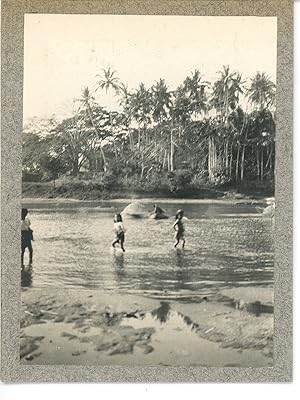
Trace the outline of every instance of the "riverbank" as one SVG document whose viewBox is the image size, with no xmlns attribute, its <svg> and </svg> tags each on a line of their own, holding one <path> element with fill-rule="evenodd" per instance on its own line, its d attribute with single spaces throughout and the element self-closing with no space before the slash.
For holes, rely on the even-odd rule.
<svg viewBox="0 0 300 400">
<path fill-rule="evenodd" d="M 243 183 L 239 188 L 229 187 L 218 187 L 211 185 L 203 185 L 199 187 L 188 187 L 184 190 L 172 191 L 166 188 L 154 188 L 142 189 L 126 187 L 113 188 L 104 188 L 94 181 L 84 180 L 67 180 L 69 181 L 40 183 L 34 182 L 23 182 L 22 189 L 24 199 L 25 198 L 66 199 L 87 200 L 93 201 L 127 199 L 175 199 L 180 201 L 182 199 L 198 200 L 203 199 L 228 199 L 237 200 L 241 199 L 254 200 L 259 200 L 268 197 L 272 197 L 274 192 L 272 188 L 262 182 Z"/>
<path fill-rule="evenodd" d="M 273 349 L 273 317 L 272 308 L 267 311 L 257 305 L 272 307 L 272 288 L 253 288 L 242 287 L 227 293 L 220 292 L 218 298 L 203 297 L 196 303 L 188 303 L 176 301 L 160 301 L 149 297 L 130 295 L 124 292 L 89 290 L 23 288 L 21 295 L 22 302 L 20 355 L 22 364 L 133 365 L 187 365 L 256 367 L 272 365 Z M 255 312 L 245 306 L 253 303 L 257 306 Z"/>
<path fill-rule="evenodd" d="M 255 205 L 270 204 L 275 201 L 274 197 L 256 199 L 244 198 L 230 198 L 226 197 L 217 199 L 189 199 L 161 198 L 157 197 L 149 198 L 122 198 L 107 200 L 82 200 L 71 198 L 59 198 L 29 197 L 22 197 L 22 206 L 30 208 L 41 207 L 62 206 L 66 205 L 78 207 L 78 206 L 89 207 L 96 207 L 105 208 L 112 205 L 120 203 L 128 204 L 132 202 L 137 201 L 151 206 L 155 203 L 180 204 L 207 204 L 240 205 Z"/>
</svg>

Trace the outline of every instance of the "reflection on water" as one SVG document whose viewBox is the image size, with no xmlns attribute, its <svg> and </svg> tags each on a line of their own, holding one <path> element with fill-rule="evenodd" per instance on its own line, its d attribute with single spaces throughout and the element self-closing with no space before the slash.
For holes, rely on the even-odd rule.
<svg viewBox="0 0 300 400">
<path fill-rule="evenodd" d="M 143 324 L 146 324 L 145 319 L 148 320 L 152 318 L 154 321 L 158 321 L 162 324 L 167 323 L 170 319 L 172 325 L 175 320 L 180 321 L 179 325 L 185 324 L 185 328 L 189 331 L 194 331 L 198 329 L 199 325 L 193 322 L 190 318 L 190 317 L 184 315 L 178 312 L 171 310 L 170 304 L 167 302 L 164 301 L 160 302 L 160 307 L 154 310 L 150 313 L 146 313 L 146 315 L 141 318 L 139 318 L 144 320 Z"/>
<path fill-rule="evenodd" d="M 173 219 L 161 220 L 125 219 L 126 235 L 126 253 L 117 248 L 112 250 L 111 243 L 113 236 L 113 217 L 115 212 L 122 209 L 88 209 L 88 208 L 49 210 L 31 210 L 31 218 L 35 233 L 34 251 L 36 264 L 33 285 L 37 287 L 51 286 L 56 287 L 81 287 L 110 289 L 149 295 L 163 299 L 201 297 L 212 294 L 221 288 L 245 285 L 265 285 L 273 282 L 273 227 L 268 219 L 264 219 L 254 213 L 252 205 L 237 206 L 184 204 L 184 209 L 188 219 L 186 223 L 186 246 L 185 250 L 173 248 L 174 229 L 172 229 Z M 162 204 L 169 214 L 183 205 L 174 203 L 170 206 Z"/>
<path fill-rule="evenodd" d="M 58 324 L 49 320 L 42 324 L 30 325 L 24 328 L 24 334 L 31 337 L 49 337 L 50 341 L 45 339 L 40 341 L 38 350 L 40 354 L 34 358 L 33 364 L 106 365 L 147 365 L 156 366 L 160 365 L 177 366 L 205 366 L 222 367 L 226 366 L 247 367 L 272 366 L 272 359 L 265 357 L 261 351 L 250 349 L 222 348 L 219 343 L 213 342 L 200 336 L 199 325 L 195 323 L 189 318 L 171 309 L 167 302 L 163 302 L 155 311 L 142 314 L 125 317 L 119 322 L 122 327 L 130 327 L 137 329 L 151 328 L 152 333 L 147 347 L 151 350 L 146 352 L 142 340 L 137 340 L 132 353 L 126 352 L 122 354 L 107 353 L 106 351 L 98 351 L 91 345 L 89 340 L 80 340 L 99 336 L 99 327 L 90 327 L 87 332 L 74 327 L 72 331 L 75 335 L 72 341 L 65 333 L 70 331 L 70 324 L 63 322 Z M 80 355 L 73 357 L 74 350 L 78 351 Z M 144 331 L 144 340 L 148 340 L 148 334 Z M 23 363 L 29 364 L 23 358 Z"/>
<path fill-rule="evenodd" d="M 162 301 L 157 309 L 142 315 L 137 319 L 136 316 L 123 318 L 121 325 L 127 325 L 131 326 L 135 328 L 156 327 L 159 331 L 166 333 L 169 329 L 176 330 L 183 330 L 187 333 L 196 332 L 199 327 L 199 325 L 193 322 L 189 317 L 171 309 L 170 304 L 167 302 Z"/>
<path fill-rule="evenodd" d="M 160 305 L 160 307 L 152 311 L 151 314 L 154 319 L 158 320 L 162 323 L 164 323 L 169 319 L 170 313 L 170 306 L 168 302 L 161 302 Z"/>
<path fill-rule="evenodd" d="M 124 254 L 123 252 L 118 254 L 117 255 L 114 249 L 113 258 L 113 265 L 117 272 L 117 273 L 121 272 L 122 274 L 124 271 Z"/>
<path fill-rule="evenodd" d="M 21 270 L 21 286 L 24 287 L 30 287 L 32 284 L 32 266 L 31 265 L 27 267 L 26 267 Z"/>
<path fill-rule="evenodd" d="M 119 253 L 116 253 L 116 251 L 113 251 L 112 262 L 112 267 L 115 273 L 116 282 L 120 283 L 119 284 L 126 279 L 126 273 L 124 261 L 124 255 L 123 251 Z"/>
</svg>

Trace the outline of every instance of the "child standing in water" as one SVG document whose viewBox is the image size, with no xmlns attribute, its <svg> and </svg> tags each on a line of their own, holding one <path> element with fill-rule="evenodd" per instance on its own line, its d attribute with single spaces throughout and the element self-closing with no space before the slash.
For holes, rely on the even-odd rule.
<svg viewBox="0 0 300 400">
<path fill-rule="evenodd" d="M 28 212 L 28 208 L 22 208 L 21 215 L 21 267 L 24 268 L 24 254 L 27 247 L 29 251 L 29 265 L 32 265 L 33 253 L 32 245 L 33 237 L 33 232 L 31 228 L 30 227 L 30 221 L 28 217 L 27 216 Z"/>
<path fill-rule="evenodd" d="M 185 230 L 183 220 L 184 222 L 184 211 L 182 210 L 178 210 L 175 217 L 176 219 L 175 224 L 174 222 L 173 227 L 175 231 L 175 237 L 176 243 L 175 241 L 174 247 L 176 248 L 180 241 L 180 239 L 183 243 L 182 244 L 182 248 L 184 248 L 185 244 L 185 238 L 184 234 Z"/>
<path fill-rule="evenodd" d="M 115 245 L 118 243 L 120 243 L 122 251 L 125 252 L 124 246 L 125 236 L 125 231 L 126 231 L 124 227 L 121 214 L 116 214 L 114 218 L 114 230 L 116 237 L 114 241 L 113 240 L 112 245 L 115 249 Z"/>
</svg>

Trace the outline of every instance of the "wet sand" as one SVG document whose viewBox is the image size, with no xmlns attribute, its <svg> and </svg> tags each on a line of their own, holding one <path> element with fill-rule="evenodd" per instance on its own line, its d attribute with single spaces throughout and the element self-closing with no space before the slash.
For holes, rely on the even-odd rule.
<svg viewBox="0 0 300 400">
<path fill-rule="evenodd" d="M 22 288 L 21 338 L 20 343 L 21 364 L 117 365 L 171 365 L 224 366 L 257 367 L 271 366 L 273 361 L 273 333 L 272 288 L 242 287 L 219 293 L 217 298 L 212 299 L 205 297 L 194 303 L 186 303 L 173 300 L 166 301 L 110 291 L 82 289 Z"/>
</svg>

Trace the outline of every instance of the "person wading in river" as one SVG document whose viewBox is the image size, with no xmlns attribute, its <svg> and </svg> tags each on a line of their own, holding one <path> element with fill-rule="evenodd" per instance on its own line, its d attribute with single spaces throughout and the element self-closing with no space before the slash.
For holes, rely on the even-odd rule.
<svg viewBox="0 0 300 400">
<path fill-rule="evenodd" d="M 34 240 L 33 237 L 33 232 L 31 228 L 30 227 L 31 224 L 29 218 L 27 217 L 28 213 L 28 209 L 26 208 L 22 208 L 21 215 L 21 264 L 22 270 L 24 267 L 24 254 L 27 247 L 29 251 L 29 265 L 32 265 L 33 255 L 32 241 Z"/>
<path fill-rule="evenodd" d="M 114 218 L 114 230 L 116 237 L 114 241 L 113 240 L 112 245 L 115 249 L 115 245 L 118 243 L 120 243 L 121 248 L 124 253 L 125 251 L 124 247 L 125 235 L 125 231 L 126 231 L 124 227 L 122 218 L 121 214 L 116 214 Z"/>
<path fill-rule="evenodd" d="M 185 237 L 184 233 L 185 231 L 184 224 L 183 222 L 185 218 L 184 215 L 184 211 L 182 210 L 178 210 L 175 217 L 176 219 L 175 224 L 174 222 L 173 227 L 175 231 L 175 237 L 176 243 L 175 241 L 174 247 L 176 248 L 180 241 L 182 241 L 182 248 L 184 248 L 185 244 Z"/>
</svg>

